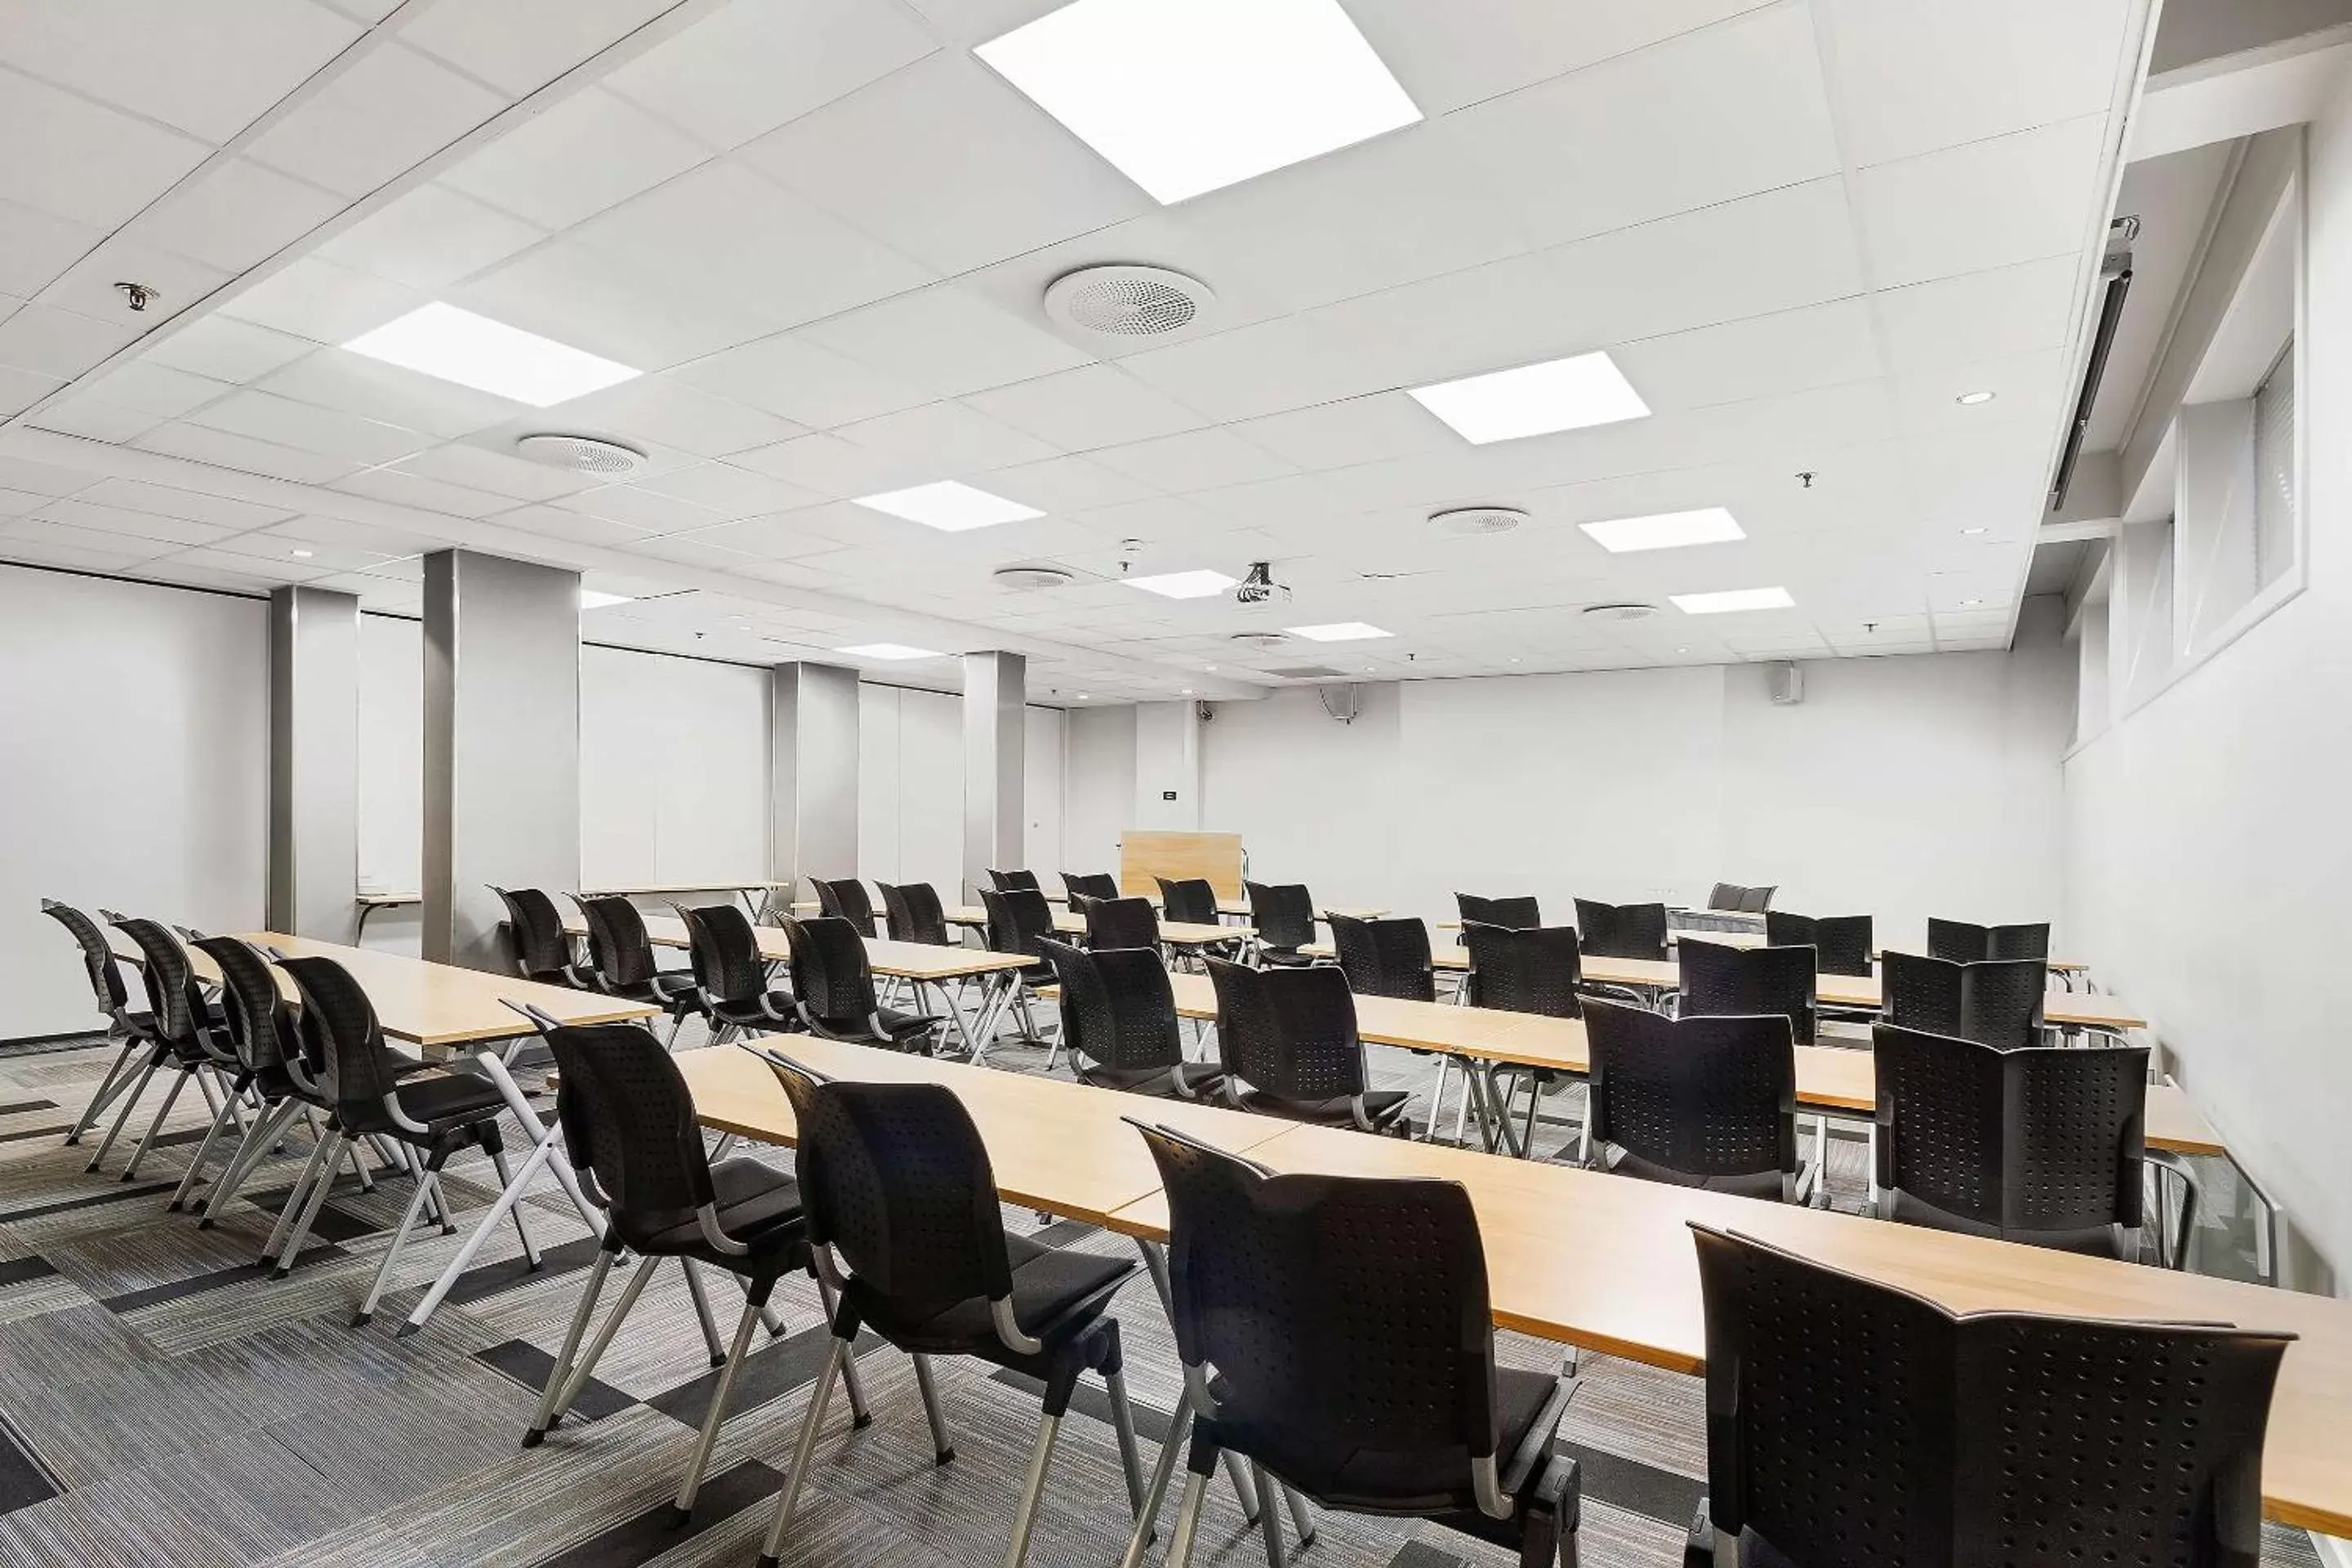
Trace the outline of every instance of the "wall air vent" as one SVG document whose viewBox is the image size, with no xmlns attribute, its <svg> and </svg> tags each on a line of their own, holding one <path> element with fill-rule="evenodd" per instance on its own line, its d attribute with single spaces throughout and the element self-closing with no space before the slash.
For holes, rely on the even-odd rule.
<svg viewBox="0 0 2352 1568">
<path fill-rule="evenodd" d="M 1304 666 L 1292 668 L 1269 669 L 1264 673 L 1281 679 L 1307 680 L 1328 680 L 1345 679 L 1342 671 L 1326 666 Z"/>
<path fill-rule="evenodd" d="M 1613 603 L 1586 606 L 1580 614 L 1597 620 L 1616 623 L 1628 623 L 1643 621 L 1654 617 L 1658 612 L 1655 605 L 1640 603 Z"/>
<path fill-rule="evenodd" d="M 1067 568 L 1046 564 L 1022 564 L 1000 568 L 992 574 L 994 582 L 1005 588 L 1020 591 L 1044 591 L 1066 586 L 1075 581 L 1075 574 Z"/>
<path fill-rule="evenodd" d="M 644 453 L 617 441 L 594 437 L 556 433 L 524 435 L 514 443 L 518 456 L 543 466 L 609 479 L 629 475 L 643 468 L 647 460 Z"/>
<path fill-rule="evenodd" d="M 1129 339 L 1165 336 L 1189 328 L 1214 301 L 1209 286 L 1182 273 L 1150 266 L 1108 265 L 1081 268 L 1056 279 L 1045 290 L 1044 303 L 1046 315 L 1056 323 L 1094 336 Z"/>
</svg>

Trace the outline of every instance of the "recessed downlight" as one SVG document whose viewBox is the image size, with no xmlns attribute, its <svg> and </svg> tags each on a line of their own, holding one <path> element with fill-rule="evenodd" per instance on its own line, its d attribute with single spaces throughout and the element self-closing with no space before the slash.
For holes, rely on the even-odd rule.
<svg viewBox="0 0 2352 1568">
<path fill-rule="evenodd" d="M 1983 405 L 1994 400 L 1997 395 L 1991 390 L 1979 390 L 1959 395 L 1956 399 L 1957 404 L 1966 406 L 1975 406 Z"/>
<path fill-rule="evenodd" d="M 289 555 L 296 559 L 311 559 L 314 555 L 314 552 L 307 548 L 297 547 L 289 550 Z"/>
</svg>

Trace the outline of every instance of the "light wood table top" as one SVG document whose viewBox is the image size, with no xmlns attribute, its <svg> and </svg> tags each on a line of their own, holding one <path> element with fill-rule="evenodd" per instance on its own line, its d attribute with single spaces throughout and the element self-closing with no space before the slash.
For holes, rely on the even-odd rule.
<svg viewBox="0 0 2352 1568">
<path fill-rule="evenodd" d="M 672 896 L 695 892 L 768 890 L 791 888 L 792 883 L 763 879 L 719 879 L 678 883 L 610 886 L 582 889 L 583 896 L 593 897 L 607 896 L 640 897 Z"/>
<path fill-rule="evenodd" d="M 354 900 L 358 905 L 369 908 L 393 908 L 421 904 L 424 900 L 421 892 L 370 892 L 358 894 Z"/>
<path fill-rule="evenodd" d="M 2284 1524 L 2352 1534 L 2352 1302 L 1790 1205 L 1773 1204 L 1447 1147 L 1299 1125 L 1244 1152 L 1276 1171 L 1444 1178 L 1463 1184 L 1479 1217 L 1496 1322 L 1510 1329 L 1684 1373 L 1705 1370 L 1703 1304 L 1689 1221 L 1724 1226 L 1793 1250 L 1809 1258 L 1922 1294 L 1957 1311 L 2027 1310 L 2112 1318 L 2211 1321 L 2294 1332 L 2273 1396 L 2263 1480 L 2266 1512 Z M 1114 1228 L 1154 1239 L 1167 1235 L 1165 1200 L 1156 1192 L 1113 1216 Z"/>
<path fill-rule="evenodd" d="M 1156 923 L 1160 942 L 1172 945 L 1194 946 L 1244 940 L 1255 933 L 1246 926 L 1197 924 L 1160 920 Z M 978 929 L 987 925 L 986 911 L 982 908 L 966 906 L 949 910 L 946 918 L 950 924 Z M 1055 931 L 1062 935 L 1083 936 L 1087 927 L 1084 916 L 1064 911 L 1054 916 Z"/>
<path fill-rule="evenodd" d="M 1742 949 L 1754 949 L 1769 945 L 1769 940 L 1763 932 L 1702 930 L 1679 930 L 1668 932 L 1670 943 L 1680 940 L 1703 941 Z M 2053 973 L 2083 973 L 2089 969 L 2089 963 L 2081 961 L 2052 957 L 2045 959 L 2045 967 Z M 1883 950 L 1874 950 L 1870 956 L 1874 962 L 1883 956 Z"/>
<path fill-rule="evenodd" d="M 246 940 L 291 957 L 320 956 L 337 961 L 364 990 L 386 1035 L 428 1047 L 449 1047 L 529 1033 L 532 1026 L 505 1004 L 508 999 L 537 1007 L 562 1023 L 581 1025 L 625 1021 L 655 1016 L 658 1009 L 618 998 L 373 950 L 334 944 L 277 932 L 239 932 Z M 212 967 L 200 952 L 194 954 L 207 969 Z"/>
<path fill-rule="evenodd" d="M 1145 1144 L 1123 1116 L 1164 1122 L 1235 1151 L 1246 1151 L 1283 1132 L 1288 1122 L 1218 1107 L 1128 1096 L 1070 1082 L 794 1035 L 761 1041 L 818 1072 L 864 1081 L 940 1083 L 950 1089 L 970 1112 L 987 1149 L 1003 1199 L 1093 1224 L 1109 1224 L 1115 1212 L 1158 1190 L 1160 1179 Z M 797 1136 L 790 1104 L 772 1071 L 744 1050 L 730 1047 L 678 1053 L 676 1059 L 694 1096 L 698 1117 L 704 1124 L 760 1141 L 790 1145 Z"/>
<path fill-rule="evenodd" d="M 869 967 L 877 974 L 926 981 L 954 979 L 1025 967 L 1032 960 L 978 949 L 937 946 L 865 937 Z M 688 950 L 692 943 L 683 921 L 675 915 L 646 914 L 643 918 L 649 942 L 659 946 Z M 789 937 L 781 927 L 753 926 L 761 957 L 772 963 L 789 963 Z M 587 929 L 584 918 L 575 912 L 564 917 L 564 928 L 569 936 L 585 936 Z"/>
</svg>

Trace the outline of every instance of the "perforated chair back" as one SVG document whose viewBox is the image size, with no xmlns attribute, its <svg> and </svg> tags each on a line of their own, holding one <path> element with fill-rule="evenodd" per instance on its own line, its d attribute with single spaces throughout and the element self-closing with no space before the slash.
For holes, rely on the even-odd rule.
<svg viewBox="0 0 2352 1568">
<path fill-rule="evenodd" d="M 2118 1322 L 2001 1311 L 1956 1316 L 1936 1303 L 1735 1234 L 1695 1225 L 1706 1331 L 1708 1514 L 1718 1533 L 1749 1532 L 1765 1550 L 1748 1558 L 1822 1568 L 2004 1568 L 2011 1564 L 2132 1563 L 2192 1568 L 2255 1568 L 2261 1554 L 2261 1454 L 2276 1373 L 2289 1336 L 2210 1325 Z"/>
<path fill-rule="evenodd" d="M 1050 940 L 1041 944 L 1061 986 L 1060 1015 L 1067 1045 L 1083 1058 L 1109 1068 L 1158 1070 L 1176 1067 L 1184 1060 L 1177 1014 L 1168 973 L 1155 951 L 1135 948 L 1086 950 Z"/>
<path fill-rule="evenodd" d="M 1422 921 L 1412 918 L 1359 919 L 1333 913 L 1328 920 L 1346 987 L 1361 994 L 1433 1002 L 1435 995 L 1432 951 L 1427 929 Z"/>
<path fill-rule="evenodd" d="M 241 1065 L 257 1075 L 281 1068 L 299 1052 L 290 1007 L 277 983 L 268 958 L 250 943 L 235 936 L 208 936 L 196 939 L 194 945 L 210 957 L 223 977 L 223 1009 L 229 1038 Z"/>
<path fill-rule="evenodd" d="M 1040 890 L 1040 884 L 1035 872 L 1024 869 L 1005 869 L 989 868 L 987 872 L 993 887 L 1000 890 Z"/>
<path fill-rule="evenodd" d="M 1459 919 L 1465 927 L 1474 922 L 1492 927 L 1517 930 L 1533 929 L 1541 926 L 1538 899 L 1531 896 L 1488 898 L 1456 891 L 1455 896 Z"/>
<path fill-rule="evenodd" d="M 1263 947 L 1279 952 L 1292 952 L 1315 941 L 1316 908 L 1309 890 L 1306 884 L 1270 885 L 1245 881 L 1244 889 L 1251 910 L 1251 922 Z"/>
<path fill-rule="evenodd" d="M 1590 956 L 1663 962 L 1666 956 L 1667 922 L 1665 907 L 1661 903 L 1617 906 L 1580 898 L 1575 900 L 1576 919 L 1582 952 Z"/>
<path fill-rule="evenodd" d="M 1768 912 L 1771 900 L 1777 889 L 1777 885 L 1743 888 L 1738 907 L 1741 912 L 1755 913 Z"/>
<path fill-rule="evenodd" d="M 940 900 L 935 889 L 928 883 L 895 885 L 885 883 L 880 885 L 890 940 L 940 946 L 952 945 Z"/>
<path fill-rule="evenodd" d="M 1931 918 L 1927 929 L 1928 955 L 1956 963 L 1970 963 L 1995 960 L 2030 959 L 2046 962 L 2049 955 L 2049 923 L 2043 922 L 1990 926 Z"/>
<path fill-rule="evenodd" d="M 822 916 L 785 921 L 783 927 L 788 938 L 793 991 L 810 1016 L 830 1029 L 863 1034 L 879 1005 L 863 938 L 849 921 L 839 917 Z"/>
<path fill-rule="evenodd" d="M 1343 971 L 1327 966 L 1261 970 L 1208 957 L 1217 1005 L 1217 1041 L 1224 1070 L 1251 1086 L 1286 1100 L 1320 1100 L 1361 1095 L 1368 1087 L 1364 1054 L 1357 1030 L 1353 994 Z"/>
<path fill-rule="evenodd" d="M 142 979 L 153 1022 L 152 1027 L 156 1039 L 183 1056 L 201 1053 L 205 1047 L 199 1034 L 208 1016 L 202 992 L 187 953 L 176 936 L 159 921 L 128 916 L 111 922 L 138 946 L 143 958 Z"/>
<path fill-rule="evenodd" d="M 659 970 L 641 912 L 628 898 L 619 895 L 583 896 L 578 901 L 586 920 L 591 963 L 599 979 L 608 987 L 621 989 L 648 984 Z"/>
<path fill-rule="evenodd" d="M 698 907 L 672 906 L 688 931 L 690 964 L 699 991 L 709 1004 L 750 1003 L 770 991 L 768 963 L 761 952 L 756 931 L 740 905 L 730 902 Z"/>
<path fill-rule="evenodd" d="M 1883 1023 L 1873 1026 L 1877 1103 L 1877 1185 L 1896 1195 L 1895 1217 L 1910 1217 L 1902 1198 L 1928 1205 L 1927 1222 L 2085 1249 L 2107 1249 L 2123 1239 L 2104 1234 L 2110 1227 L 2136 1230 L 2141 1222 L 2147 1048 L 2128 1046 L 2001 1047 Z"/>
<path fill-rule="evenodd" d="M 1109 874 L 1077 874 L 1065 871 L 1060 874 L 1067 896 L 1074 898 L 1081 896 L 1105 900 L 1118 899 L 1121 896 L 1117 878 Z"/>
<path fill-rule="evenodd" d="M 1798 1044 L 1811 1044 L 1816 1036 L 1816 955 L 1811 946 L 1744 949 L 1707 941 L 1699 933 L 1686 933 L 1678 945 L 1681 1016 L 1780 1015 L 1789 1017 Z"/>
<path fill-rule="evenodd" d="M 1386 1476 L 1414 1490 L 1392 1500 L 1406 1504 L 1429 1484 L 1433 1456 L 1460 1454 L 1454 1486 L 1465 1485 L 1471 1461 L 1495 1457 L 1500 1435 L 1486 1261 L 1476 1215 L 1462 1185 L 1434 1179 L 1276 1173 L 1165 1128 L 1139 1127 L 1161 1173 L 1170 1210 L 1169 1284 L 1177 1351 L 1185 1366 L 1217 1374 L 1220 1417 L 1255 1430 L 1286 1458 L 1285 1474 L 1315 1490 L 1373 1501 Z"/>
<path fill-rule="evenodd" d="M 1739 910 L 1746 889 L 1738 885 L 1717 882 L 1711 889 L 1706 906 L 1709 910 L 1729 911 L 1736 912 Z"/>
<path fill-rule="evenodd" d="M 1002 890 L 980 889 L 986 916 L 986 941 L 990 951 L 1043 959 L 1041 943 L 1056 934 L 1051 907 L 1042 893 L 1034 889 Z"/>
<path fill-rule="evenodd" d="M 986 1150 L 967 1111 L 950 1090 L 940 1085 L 835 1081 L 770 1056 L 769 1059 L 793 1104 L 799 1134 L 796 1169 L 812 1244 L 830 1244 L 851 1272 L 858 1304 L 887 1319 L 921 1321 L 951 1305 L 977 1299 L 1003 1300 L 1011 1289 L 1011 1269 L 992 1171 Z"/>
<path fill-rule="evenodd" d="M 363 989 L 341 964 L 328 957 L 306 956 L 280 959 L 278 965 L 293 978 L 301 999 L 304 1029 L 310 1031 L 319 1052 L 320 1089 L 349 1131 L 358 1132 L 383 1122 L 383 1101 L 396 1091 L 399 1060 L 387 1046 L 381 1025 Z"/>
<path fill-rule="evenodd" d="M 1092 949 L 1156 949 L 1159 937 L 1157 915 L 1150 900 L 1142 897 L 1099 899 L 1073 894 L 1074 901 L 1083 901 L 1082 912 L 1087 925 L 1087 943 Z"/>
<path fill-rule="evenodd" d="M 1784 1179 L 1798 1172 L 1793 1037 L 1785 1016 L 1670 1017 L 1624 1004 L 1589 998 L 1584 1014 L 1590 1051 L 1590 1134 L 1624 1152 L 1616 1168 L 1627 1173 L 1684 1185 L 1706 1185 L 1757 1196 L 1780 1196 Z"/>
<path fill-rule="evenodd" d="M 828 879 L 811 877 L 810 880 L 816 891 L 821 915 L 847 920 L 862 937 L 879 936 L 870 899 L 864 884 L 856 879 Z"/>
<path fill-rule="evenodd" d="M 2042 922 L 1999 925 L 1989 928 L 1990 939 L 1986 957 L 1992 961 L 2029 959 L 2046 963 L 2049 956 L 2050 924 Z"/>
<path fill-rule="evenodd" d="M 1580 951 L 1578 932 L 1571 927 L 1515 929 L 1465 921 L 1461 931 L 1469 959 L 1468 1002 L 1475 1006 L 1561 1017 L 1580 1016 Z"/>
<path fill-rule="evenodd" d="M 1218 899 L 1213 884 L 1204 879 L 1172 879 L 1156 877 L 1165 918 L 1174 922 L 1210 925 L 1219 924 Z"/>
<path fill-rule="evenodd" d="M 562 916 L 551 897 L 542 889 L 530 888 L 511 889 L 489 885 L 506 908 L 508 942 L 519 973 L 522 978 L 563 984 L 574 984 L 571 969 L 573 959 L 572 939 L 564 930 Z"/>
<path fill-rule="evenodd" d="M 71 932 L 79 946 L 88 978 L 100 1011 L 119 1021 L 129 1006 L 129 996 L 118 970 L 112 951 L 98 923 L 82 910 L 58 901 L 44 900 L 40 910 Z"/>
<path fill-rule="evenodd" d="M 2005 1048 L 2021 1048 L 2039 1044 L 2046 996 L 2046 973 L 2040 960 L 2013 960 L 1959 963 L 1921 955 L 1889 952 L 1882 955 L 1882 1017 L 1889 1023 Z"/>
<path fill-rule="evenodd" d="M 651 1031 L 635 1023 L 559 1026 L 544 1032 L 559 1072 L 557 1107 L 568 1155 L 576 1169 L 592 1172 L 622 1239 L 634 1247 L 693 1219 L 696 1210 L 715 1201 L 714 1185 L 690 1092 L 672 1057 Z"/>
<path fill-rule="evenodd" d="M 1816 918 L 1778 911 L 1767 911 L 1765 925 L 1767 945 L 1774 947 L 1813 946 L 1819 973 L 1869 977 L 1874 972 L 1872 957 L 1874 948 L 1872 916 L 1864 915 Z"/>
</svg>

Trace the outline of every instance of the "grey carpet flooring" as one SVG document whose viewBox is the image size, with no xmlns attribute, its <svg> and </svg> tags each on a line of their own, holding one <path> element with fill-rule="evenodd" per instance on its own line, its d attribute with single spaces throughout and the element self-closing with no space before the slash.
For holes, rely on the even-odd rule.
<svg viewBox="0 0 2352 1568">
<path fill-rule="evenodd" d="M 448 1185 L 457 1233 L 420 1228 L 373 1322 L 349 1326 L 407 1195 L 404 1181 L 339 1187 L 299 1267 L 279 1282 L 250 1267 L 307 1150 L 298 1136 L 211 1231 L 165 1209 L 205 1114 L 190 1094 L 136 1182 L 120 1180 L 124 1147 L 95 1175 L 83 1171 L 94 1142 L 59 1146 L 108 1057 L 90 1047 L 0 1056 L 0 1564 L 215 1564 L 233 1568 L 747 1568 L 756 1556 L 824 1348 L 814 1284 L 798 1279 L 778 1289 L 784 1333 L 761 1339 L 743 1375 L 692 1527 L 672 1529 L 666 1507 L 711 1390 L 709 1360 L 675 1264 L 655 1276 L 572 1418 L 533 1451 L 518 1444 L 585 1278 L 588 1233 L 550 1183 L 524 1205 L 547 1266 L 526 1272 L 512 1228 L 499 1231 L 425 1331 L 402 1340 L 394 1331 L 496 1194 L 485 1162 L 459 1160 Z M 933 1568 L 998 1562 L 1038 1413 L 1034 1393 L 982 1365 L 940 1365 L 957 1459 L 936 1467 L 909 1363 L 878 1345 L 860 1358 L 875 1422 L 855 1431 L 838 1397 L 783 1561 L 802 1568 Z M 1700 1384 L 1621 1360 L 1586 1355 L 1561 1437 L 1584 1466 L 1583 1561 L 1599 1568 L 1673 1568 L 1705 1476 Z M 1127 1500 L 1102 1401 L 1082 1398 L 1060 1444 L 1029 1561 L 1044 1568 L 1115 1563 L 1127 1538 Z M 1491 1568 L 1511 1558 L 1432 1526 L 1325 1515 L 1303 1568 Z M 1117 1302 L 1149 1462 L 1181 1386 L 1168 1324 L 1139 1276 Z M 1263 1563 L 1265 1549 L 1222 1484 L 1214 1489 L 1196 1562 L 1224 1566 Z M 1427 1058 L 1375 1047 L 1382 1085 L 1412 1090 L 1425 1119 L 1434 1070 Z M 1858 1207 L 1864 1177 L 1860 1142 L 1835 1139 L 1828 1160 L 1832 1202 Z M 1547 1096 L 1538 1147 L 1556 1151 L 1570 1134 L 1580 1089 Z M 2300 1533 L 2272 1528 L 2263 1562 L 2303 1568 L 2318 1561 Z M 1506 1332 L 1498 1352 L 1510 1365 L 1557 1366 L 1559 1347 Z M 991 1058 L 1004 1070 L 1046 1071 L 1045 1052 L 1008 1044 Z M 1064 1223 L 1055 1238 L 1127 1256 L 1119 1237 Z M 727 1285 L 712 1284 L 723 1330 L 740 1304 Z M 1036 1215 L 1007 1209 L 1008 1227 L 1035 1229 Z"/>
</svg>

